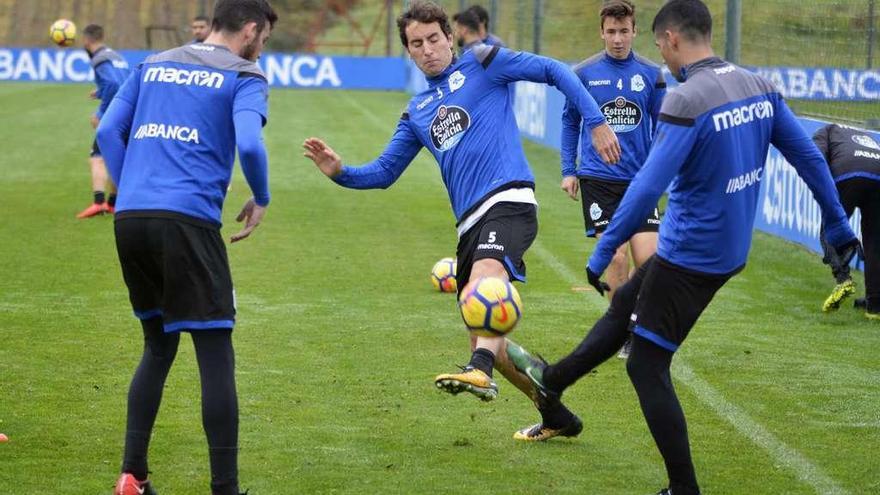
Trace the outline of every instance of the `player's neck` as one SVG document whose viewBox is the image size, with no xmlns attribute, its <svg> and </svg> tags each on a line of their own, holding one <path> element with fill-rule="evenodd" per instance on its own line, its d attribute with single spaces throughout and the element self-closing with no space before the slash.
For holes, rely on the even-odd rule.
<svg viewBox="0 0 880 495">
<path fill-rule="evenodd" d="M 212 31 L 206 39 L 201 43 L 226 47 L 234 54 L 240 54 L 244 45 L 242 41 L 237 38 L 236 36 L 217 31 Z"/>
<path fill-rule="evenodd" d="M 680 58 L 682 66 L 688 66 L 692 64 L 708 58 L 715 57 L 715 54 L 710 45 L 692 45 L 688 46 L 683 46 L 680 48 L 681 56 Z"/>
</svg>

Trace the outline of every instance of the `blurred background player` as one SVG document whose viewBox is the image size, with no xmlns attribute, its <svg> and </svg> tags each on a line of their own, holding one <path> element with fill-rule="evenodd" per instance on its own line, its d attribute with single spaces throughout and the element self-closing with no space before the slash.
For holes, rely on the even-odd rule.
<svg viewBox="0 0 880 495">
<path fill-rule="evenodd" d="M 267 159 L 261 134 L 267 119 L 268 84 L 256 62 L 278 16 L 266 0 L 219 0 L 215 5 L 211 33 L 204 44 L 189 44 L 149 57 L 123 86 L 98 129 L 98 139 L 120 192 L 115 224 L 117 249 L 131 304 L 143 327 L 144 350 L 129 389 L 123 464 L 114 495 L 153 494 L 148 477 L 148 446 L 167 377 L 176 355 L 181 332 L 191 333 L 201 378 L 202 422 L 208 440 L 212 495 L 238 495 L 238 412 L 232 332 L 236 314 L 233 288 L 225 245 L 220 234 L 221 214 L 237 148 L 241 167 L 253 193 L 236 219 L 246 226 L 231 238 L 233 243 L 248 237 L 262 220 L 269 202 Z"/>
<path fill-rule="evenodd" d="M 474 13 L 478 18 L 480 25 L 480 36 L 485 44 L 492 46 L 506 47 L 506 46 L 502 39 L 495 35 L 489 32 L 490 20 L 488 11 L 480 5 L 473 5 L 468 10 Z"/>
<path fill-rule="evenodd" d="M 129 73 L 129 65 L 123 57 L 104 44 L 104 30 L 100 25 L 90 24 L 83 31 L 83 43 L 95 75 L 95 83 L 97 88 L 90 93 L 90 97 L 101 100 L 99 107 L 91 117 L 90 121 L 93 128 L 97 128 L 100 120 L 119 88 L 125 81 Z M 93 194 L 93 203 L 78 214 L 77 218 L 87 218 L 106 213 L 114 213 L 116 197 L 116 187 L 108 175 L 97 141 L 94 139 L 90 155 L 90 166 Z"/>
<path fill-rule="evenodd" d="M 712 19 L 707 7 L 699 0 L 670 0 L 657 12 L 652 29 L 658 47 L 672 74 L 683 83 L 666 97 L 659 115 L 655 141 L 646 161 L 627 190 L 616 215 L 587 263 L 588 280 L 601 294 L 607 286 L 599 280 L 618 248 L 634 235 L 671 182 L 667 212 L 660 229 L 657 253 L 617 290 L 609 308 L 574 351 L 552 366 L 521 352 L 511 352 L 511 359 L 547 396 L 556 397 L 586 373 L 611 357 L 626 339 L 632 324 L 634 337 L 626 369 L 638 396 L 641 409 L 665 464 L 669 483 L 658 495 L 698 495 L 700 491 L 692 462 L 685 416 L 673 386 L 670 371 L 672 358 L 718 290 L 745 267 L 751 243 L 760 189 L 760 177 L 772 142 L 806 182 L 821 208 L 828 239 L 845 261 L 851 259 L 859 245 L 837 196 L 826 162 L 772 83 L 754 73 L 716 57 L 711 47 Z"/>
<path fill-rule="evenodd" d="M 455 30 L 455 36 L 456 42 L 462 54 L 476 45 L 484 43 L 483 38 L 480 33 L 481 29 L 480 21 L 473 9 L 467 9 L 454 15 L 453 19 Z"/>
<path fill-rule="evenodd" d="M 358 189 L 388 188 L 396 181 L 424 146 L 436 158 L 456 216 L 459 241 L 457 250 L 459 291 L 467 291 L 467 285 L 484 276 L 524 282 L 526 273 L 523 256 L 537 235 L 537 203 L 534 193 L 534 177 L 525 158 L 511 106 L 508 84 L 521 79 L 551 84 L 576 103 L 593 133 L 593 144 L 606 161 L 619 161 L 619 149 L 616 138 L 593 100 L 567 66 L 547 58 L 480 43 L 457 59 L 453 56 L 453 33 L 446 14 L 435 2 L 414 2 L 398 19 L 399 38 L 413 60 L 427 78 L 430 88 L 412 98 L 385 150 L 377 159 L 361 167 L 343 166 L 340 156 L 320 139 L 310 138 L 304 142 L 304 155 L 316 163 L 321 172 L 343 187 Z M 582 429 L 581 421 L 558 401 L 541 401 L 526 377 L 516 371 L 507 358 L 508 340 L 503 337 L 471 338 L 471 361 L 461 372 L 437 375 L 434 385 L 452 395 L 467 391 L 485 401 L 494 400 L 499 390 L 492 377 L 493 366 L 537 404 L 543 422 L 515 433 L 515 438 L 528 441 L 545 440 L 557 435 L 576 436 Z"/>
<path fill-rule="evenodd" d="M 210 25 L 210 19 L 204 15 L 198 15 L 191 20 L 190 28 L 192 39 L 189 43 L 200 43 L 204 42 L 211 32 Z"/>
<path fill-rule="evenodd" d="M 578 200 L 578 189 L 582 195 L 582 207 L 587 237 L 601 237 L 618 206 L 627 188 L 647 157 L 663 98 L 666 92 L 666 83 L 659 66 L 635 53 L 631 46 L 636 35 L 635 6 L 629 0 L 611 0 L 604 5 L 600 12 L 600 31 L 605 47 L 603 51 L 589 58 L 574 68 L 583 85 L 598 103 L 608 123 L 617 135 L 622 150 L 620 163 L 607 165 L 592 148 L 588 130 L 582 126 L 581 116 L 576 107 L 568 103 L 564 106 L 561 140 L 562 189 L 574 200 Z M 636 269 L 645 263 L 655 252 L 660 221 L 656 207 L 629 241 L 629 249 Z M 616 252 L 607 273 L 610 301 L 615 290 L 629 278 L 630 268 L 627 246 L 623 245 Z M 626 358 L 631 340 L 627 340 L 618 357 Z M 576 161 L 579 147 L 581 153 L 579 166 Z"/>
<path fill-rule="evenodd" d="M 864 251 L 866 298 L 859 306 L 864 305 L 867 318 L 880 320 L 880 144 L 866 131 L 830 123 L 819 129 L 813 136 L 814 141 L 828 162 L 842 204 L 847 216 L 851 216 L 857 207 L 861 213 L 862 240 Z M 823 304 L 823 311 L 828 312 L 838 309 L 843 300 L 855 293 L 855 285 L 850 275 L 850 265 L 839 259 L 831 245 L 826 240 L 823 229 L 821 240 L 825 254 L 823 261 L 830 266 L 838 284 Z"/>
</svg>

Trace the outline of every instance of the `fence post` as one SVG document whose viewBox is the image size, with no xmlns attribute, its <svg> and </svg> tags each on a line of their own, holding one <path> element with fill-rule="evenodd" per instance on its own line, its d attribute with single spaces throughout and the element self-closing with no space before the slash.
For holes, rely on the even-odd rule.
<svg viewBox="0 0 880 495">
<path fill-rule="evenodd" d="M 867 59 L 866 68 L 871 69 L 873 65 L 874 46 L 876 37 L 876 24 L 875 13 L 876 15 L 875 6 L 876 0 L 870 0 L 868 8 L 868 36 Z"/>
<path fill-rule="evenodd" d="M 526 0 L 517 0 L 516 21 L 516 33 L 515 48 L 518 50 L 523 50 L 525 42 L 524 39 L 526 24 L 525 20 L 526 14 Z"/>
<path fill-rule="evenodd" d="M 491 33 L 496 33 L 498 24 L 497 20 L 499 3 L 498 0 L 491 0 L 489 12 L 490 16 L 489 21 L 489 26 L 487 26 L 487 30 Z"/>
<path fill-rule="evenodd" d="M 543 0 L 535 0 L 534 9 L 534 30 L 533 53 L 540 54 L 542 47 L 542 29 L 543 7 Z"/>
<path fill-rule="evenodd" d="M 741 42 L 742 1 L 743 0 L 727 0 L 726 38 L 725 55 L 726 60 L 732 63 L 740 64 Z"/>
</svg>

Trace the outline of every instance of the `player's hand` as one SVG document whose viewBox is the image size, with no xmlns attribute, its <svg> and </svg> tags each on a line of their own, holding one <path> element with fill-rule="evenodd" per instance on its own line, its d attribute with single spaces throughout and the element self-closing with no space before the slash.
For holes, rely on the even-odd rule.
<svg viewBox="0 0 880 495">
<path fill-rule="evenodd" d="M 610 290 L 610 286 L 606 283 L 600 280 L 600 275 L 595 273 L 587 265 L 586 271 L 588 283 L 596 289 L 600 296 L 604 296 L 605 292 Z"/>
<path fill-rule="evenodd" d="M 89 96 L 91 99 L 97 99 L 97 89 L 92 89 L 94 90 L 90 91 Z"/>
<path fill-rule="evenodd" d="M 848 266 L 857 255 L 861 258 L 864 258 L 864 256 L 861 244 L 857 238 L 853 238 L 852 240 L 841 246 L 835 246 L 835 251 L 843 266 Z"/>
<path fill-rule="evenodd" d="M 247 238 L 261 222 L 266 212 L 266 207 L 262 207 L 256 204 L 252 198 L 247 201 L 239 214 L 236 218 L 237 222 L 245 222 L 242 230 L 231 237 L 231 242 L 234 243 Z"/>
<path fill-rule="evenodd" d="M 342 173 L 342 161 L 339 155 L 331 148 L 324 143 L 321 139 L 315 138 L 307 138 L 303 144 L 304 151 L 303 156 L 311 159 L 324 174 L 331 179 L 336 177 Z"/>
<path fill-rule="evenodd" d="M 616 135 L 608 124 L 605 123 L 592 129 L 592 143 L 594 148 L 603 160 L 609 164 L 615 164 L 619 162 L 621 153 L 621 149 Z"/>
<path fill-rule="evenodd" d="M 566 192 L 571 199 L 576 201 L 578 200 L 579 184 L 578 178 L 574 176 L 568 176 L 564 177 L 561 183 L 561 189 Z"/>
<path fill-rule="evenodd" d="M 94 130 L 97 128 L 100 122 L 100 120 L 97 116 L 93 114 L 90 118 L 90 122 Z"/>
</svg>

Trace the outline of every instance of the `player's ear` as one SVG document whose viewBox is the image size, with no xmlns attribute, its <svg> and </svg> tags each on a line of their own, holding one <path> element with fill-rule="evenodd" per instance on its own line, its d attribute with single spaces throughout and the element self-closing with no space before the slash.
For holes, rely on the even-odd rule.
<svg viewBox="0 0 880 495">
<path fill-rule="evenodd" d="M 257 24 L 254 20 L 246 23 L 243 27 L 242 32 L 244 36 L 246 42 L 249 43 L 256 39 L 259 34 L 257 28 Z"/>
</svg>

